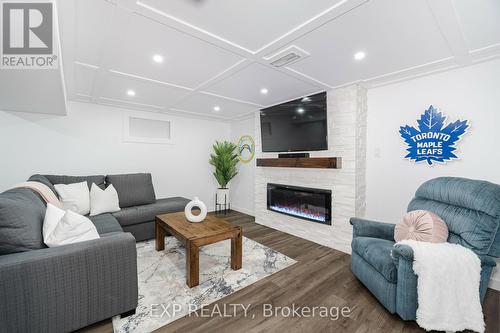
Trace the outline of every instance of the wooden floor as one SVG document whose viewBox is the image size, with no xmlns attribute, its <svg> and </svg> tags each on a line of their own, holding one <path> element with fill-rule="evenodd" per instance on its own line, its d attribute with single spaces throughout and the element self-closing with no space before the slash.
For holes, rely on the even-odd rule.
<svg viewBox="0 0 500 333">
<path fill-rule="evenodd" d="M 205 318 L 194 316 L 186 316 L 158 330 L 157 332 L 202 332 L 206 333 L 217 332 L 277 332 L 281 333 L 304 332 L 354 332 L 359 333 L 370 332 L 426 332 L 417 326 L 415 322 L 404 322 L 396 315 L 391 315 L 352 274 L 350 268 L 350 255 L 256 224 L 253 217 L 234 211 L 226 216 L 226 220 L 243 227 L 243 235 L 276 250 L 296 260 L 297 263 L 208 306 L 208 312 L 216 306 L 221 308 L 225 305 L 242 304 L 250 307 L 245 318 L 243 309 L 239 309 L 234 317 L 226 318 L 219 317 Z M 268 318 L 263 317 L 263 304 L 272 304 L 273 308 L 282 307 L 301 306 L 349 307 L 352 311 L 350 317 L 333 320 L 329 318 L 286 318 L 281 316 Z M 484 306 L 487 333 L 500 333 L 500 293 L 489 288 Z M 80 332 L 112 333 L 111 321 L 105 321 L 86 328 Z"/>
</svg>

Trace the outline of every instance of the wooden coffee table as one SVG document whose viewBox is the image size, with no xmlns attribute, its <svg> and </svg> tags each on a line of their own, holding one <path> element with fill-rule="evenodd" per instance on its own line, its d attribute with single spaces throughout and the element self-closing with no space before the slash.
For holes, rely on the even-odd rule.
<svg viewBox="0 0 500 333">
<path fill-rule="evenodd" d="M 242 227 L 235 226 L 224 220 L 210 215 L 202 222 L 198 223 L 194 223 L 187 221 L 183 212 L 179 212 L 155 216 L 156 251 L 162 251 L 165 247 L 165 237 L 168 233 L 174 236 L 183 243 L 186 249 L 186 278 L 187 284 L 190 288 L 199 285 L 199 247 L 225 240 L 231 239 L 231 268 L 238 271 L 242 266 Z"/>
</svg>

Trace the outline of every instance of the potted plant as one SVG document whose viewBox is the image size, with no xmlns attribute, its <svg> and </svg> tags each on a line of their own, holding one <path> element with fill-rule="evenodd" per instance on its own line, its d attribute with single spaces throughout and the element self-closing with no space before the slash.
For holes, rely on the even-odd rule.
<svg viewBox="0 0 500 333">
<path fill-rule="evenodd" d="M 213 146 L 213 152 L 210 156 L 209 163 L 215 167 L 215 170 L 213 174 L 217 181 L 220 187 L 217 191 L 217 204 L 229 204 L 229 191 L 228 184 L 238 173 L 237 169 L 236 167 L 239 161 L 237 153 L 236 154 L 237 147 L 234 143 L 227 141 L 223 141 L 221 142 L 217 141 Z"/>
</svg>

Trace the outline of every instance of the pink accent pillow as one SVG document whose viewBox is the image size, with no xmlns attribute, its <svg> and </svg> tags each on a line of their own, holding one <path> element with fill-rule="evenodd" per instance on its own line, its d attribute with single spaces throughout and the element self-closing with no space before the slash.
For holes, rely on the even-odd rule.
<svg viewBox="0 0 500 333">
<path fill-rule="evenodd" d="M 423 210 L 416 210 L 407 213 L 404 217 L 402 222 L 396 225 L 394 233 L 394 238 L 396 242 L 403 240 L 412 240 L 435 243 L 439 243 L 446 242 L 448 237 L 448 229 L 446 223 L 437 215 L 431 212 Z"/>
</svg>

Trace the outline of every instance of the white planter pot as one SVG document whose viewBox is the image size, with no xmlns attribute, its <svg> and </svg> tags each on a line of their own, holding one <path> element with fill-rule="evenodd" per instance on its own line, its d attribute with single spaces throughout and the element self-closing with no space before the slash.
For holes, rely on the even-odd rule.
<svg viewBox="0 0 500 333">
<path fill-rule="evenodd" d="M 201 222 L 206 218 L 207 214 L 207 208 L 205 204 L 197 197 L 195 197 L 194 200 L 188 203 L 185 208 L 185 215 L 187 220 L 191 222 Z M 200 214 L 196 215 L 192 214 L 192 209 L 196 207 L 200 209 Z"/>
<path fill-rule="evenodd" d="M 229 190 L 228 188 L 218 188 L 217 191 L 217 204 L 222 204 L 222 205 L 230 203 Z"/>
</svg>

